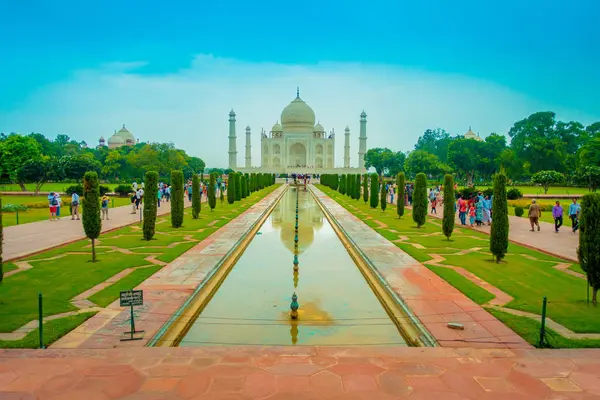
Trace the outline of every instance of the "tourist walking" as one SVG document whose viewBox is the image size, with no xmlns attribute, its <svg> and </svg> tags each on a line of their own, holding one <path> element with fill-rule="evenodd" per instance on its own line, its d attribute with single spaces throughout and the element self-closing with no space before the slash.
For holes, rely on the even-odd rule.
<svg viewBox="0 0 600 400">
<path fill-rule="evenodd" d="M 133 192 L 131 196 L 132 211 L 131 214 L 136 214 L 137 206 L 137 192 Z"/>
<path fill-rule="evenodd" d="M 80 218 L 78 212 L 79 205 L 80 201 L 80 197 L 75 191 L 72 195 L 71 200 L 71 212 L 72 220 L 76 220 L 74 219 L 80 220 Z"/>
<path fill-rule="evenodd" d="M 108 213 L 109 197 L 105 194 L 101 199 L 101 211 L 102 219 L 103 221 L 106 217 L 106 220 L 109 220 Z"/>
<path fill-rule="evenodd" d="M 552 213 L 555 223 L 555 232 L 557 233 L 559 232 L 559 228 L 563 225 L 563 209 L 559 201 L 556 201 L 556 204 L 553 206 Z"/>
<path fill-rule="evenodd" d="M 431 201 L 431 210 L 432 214 L 437 214 L 437 198 L 434 197 Z"/>
<path fill-rule="evenodd" d="M 476 212 L 476 210 L 473 202 L 469 207 L 469 219 L 470 227 L 473 227 L 475 222 Z"/>
<path fill-rule="evenodd" d="M 189 185 L 187 188 L 187 193 L 188 199 L 191 203 L 192 199 L 192 195 L 193 189 L 192 185 Z"/>
<path fill-rule="evenodd" d="M 60 217 L 60 210 L 62 202 L 62 200 L 59 193 L 55 193 L 55 197 L 57 206 L 56 211 L 56 219 L 59 219 Z"/>
<path fill-rule="evenodd" d="M 467 205 L 467 201 L 462 197 L 464 196 L 460 195 L 457 206 L 459 214 L 459 218 L 461 223 L 461 225 L 466 225 L 466 214 L 468 210 Z"/>
<path fill-rule="evenodd" d="M 491 211 L 492 205 L 491 201 L 488 196 L 485 196 L 482 203 L 483 209 L 483 218 L 482 222 L 485 224 L 486 222 L 488 226 L 491 225 Z"/>
<path fill-rule="evenodd" d="M 157 207 L 160 207 L 161 203 L 161 201 L 163 194 L 163 189 L 159 189 L 157 192 Z"/>
<path fill-rule="evenodd" d="M 533 199 L 531 204 L 529 208 L 528 215 L 530 221 L 531 227 L 531 232 L 535 231 L 534 227 L 537 227 L 537 231 L 540 231 L 539 218 L 541 218 L 541 209 L 539 205 L 537 204 L 535 199 Z"/>
<path fill-rule="evenodd" d="M 479 227 L 482 225 L 483 221 L 483 198 L 482 196 L 480 200 L 479 196 L 475 204 L 476 214 L 476 216 L 475 221 L 477 226 Z"/>
<path fill-rule="evenodd" d="M 57 206 L 58 204 L 54 192 L 50 192 L 48 196 L 48 202 L 50 214 L 49 220 L 52 221 L 57 219 L 56 216 Z"/>
<path fill-rule="evenodd" d="M 577 204 L 577 199 L 573 197 L 572 202 L 572 203 L 569 207 L 569 217 L 572 221 L 572 232 L 574 233 L 578 230 L 579 226 L 579 217 L 581 210 L 581 208 L 579 204 Z"/>
</svg>

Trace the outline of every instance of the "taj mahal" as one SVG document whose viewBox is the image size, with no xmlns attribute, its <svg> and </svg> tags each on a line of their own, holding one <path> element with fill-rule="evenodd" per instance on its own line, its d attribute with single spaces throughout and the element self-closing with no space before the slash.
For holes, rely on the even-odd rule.
<svg viewBox="0 0 600 400">
<path fill-rule="evenodd" d="M 315 114 L 311 107 L 300 98 L 299 89 L 297 89 L 296 98 L 285 107 L 281 113 L 280 120 L 271 129 L 269 133 L 261 131 L 260 144 L 261 152 L 260 167 L 252 165 L 251 148 L 252 135 L 250 125 L 245 128 L 245 161 L 244 166 L 238 166 L 237 157 L 236 114 L 232 109 L 229 115 L 229 168 L 243 172 L 290 173 L 310 173 L 314 174 L 329 173 L 365 173 L 364 156 L 367 147 L 366 124 L 367 114 L 363 111 L 360 115 L 360 126 L 358 160 L 358 166 L 350 167 L 350 129 L 346 126 L 344 134 L 344 168 L 335 168 L 335 147 L 336 135 L 333 128 L 327 135 L 324 127 L 316 121 Z"/>
</svg>

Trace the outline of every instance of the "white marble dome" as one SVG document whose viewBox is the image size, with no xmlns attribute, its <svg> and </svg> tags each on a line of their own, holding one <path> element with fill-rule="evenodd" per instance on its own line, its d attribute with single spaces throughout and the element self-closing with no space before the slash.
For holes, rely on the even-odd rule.
<svg viewBox="0 0 600 400">
<path fill-rule="evenodd" d="M 306 104 L 299 96 L 286 106 L 281 113 L 281 122 L 284 128 L 289 127 L 307 127 L 311 129 L 311 132 L 315 124 L 315 114 L 311 107 Z"/>
</svg>

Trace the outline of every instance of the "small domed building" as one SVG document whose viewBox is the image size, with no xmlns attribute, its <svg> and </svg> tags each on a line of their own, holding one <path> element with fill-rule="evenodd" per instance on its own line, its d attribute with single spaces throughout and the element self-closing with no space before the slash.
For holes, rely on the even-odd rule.
<svg viewBox="0 0 600 400">
<path fill-rule="evenodd" d="M 109 137 L 107 141 L 105 141 L 104 137 L 101 137 L 99 141 L 99 145 L 103 146 L 107 143 L 109 149 L 113 149 L 124 146 L 132 146 L 137 143 L 136 139 L 132 133 L 123 125 L 123 127 L 119 131 L 115 131 L 113 135 Z"/>
<path fill-rule="evenodd" d="M 485 140 L 478 135 L 480 134 L 477 134 L 471 130 L 471 126 L 469 126 L 469 130 L 462 136 L 467 139 L 471 139 L 479 141 L 483 141 Z"/>
</svg>

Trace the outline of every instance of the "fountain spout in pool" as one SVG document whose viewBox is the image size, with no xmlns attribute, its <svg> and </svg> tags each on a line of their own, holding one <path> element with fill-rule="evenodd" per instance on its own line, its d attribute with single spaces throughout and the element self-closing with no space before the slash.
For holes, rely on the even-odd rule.
<svg viewBox="0 0 600 400">
<path fill-rule="evenodd" d="M 294 292 L 292 297 L 292 301 L 290 305 L 291 311 L 290 315 L 292 319 L 296 320 L 298 317 L 298 309 L 299 307 L 298 298 L 295 292 Z"/>
</svg>

